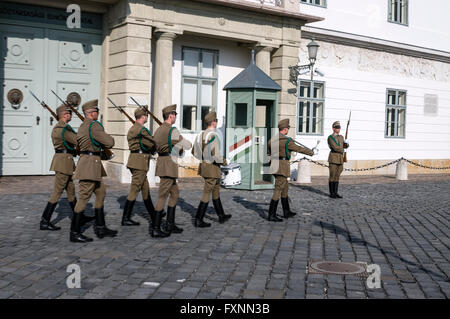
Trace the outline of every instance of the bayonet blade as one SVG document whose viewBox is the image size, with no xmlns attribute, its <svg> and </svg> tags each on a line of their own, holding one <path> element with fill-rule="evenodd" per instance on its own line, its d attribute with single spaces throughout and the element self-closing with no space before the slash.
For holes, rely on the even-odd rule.
<svg viewBox="0 0 450 319">
<path fill-rule="evenodd" d="M 30 90 L 29 91 L 30 93 L 41 105 L 42 103 L 34 93 Z"/>
<path fill-rule="evenodd" d="M 68 103 L 67 102 L 62 100 L 52 89 L 51 91 L 63 104 L 68 105 Z"/>
<path fill-rule="evenodd" d="M 117 106 L 109 97 L 106 98 L 113 104 L 116 109 L 121 110 L 121 107 Z"/>
</svg>

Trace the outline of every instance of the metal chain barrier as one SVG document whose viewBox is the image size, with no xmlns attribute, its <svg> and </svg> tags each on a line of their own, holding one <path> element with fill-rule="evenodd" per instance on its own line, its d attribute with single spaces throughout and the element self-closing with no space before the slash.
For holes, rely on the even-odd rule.
<svg viewBox="0 0 450 319">
<path fill-rule="evenodd" d="M 402 157 L 402 158 L 393 161 L 377 166 L 369 168 L 354 169 L 348 168 L 344 168 L 344 171 L 359 172 L 366 171 L 370 171 L 383 168 L 397 163 L 403 160 L 409 163 L 410 164 L 423 168 L 435 170 L 446 170 L 450 169 L 450 167 L 434 167 L 423 165 L 422 164 L 411 161 Z M 303 160 L 306 160 L 319 166 L 325 167 L 327 168 L 330 166 L 313 160 L 306 157 L 303 157 L 303 158 L 296 160 L 290 163 L 293 164 L 299 162 Z"/>
<path fill-rule="evenodd" d="M 418 167 L 434 170 L 446 170 L 450 169 L 450 167 L 434 167 L 423 165 L 419 163 L 414 162 L 407 159 L 401 158 L 410 164 L 414 165 Z"/>
<path fill-rule="evenodd" d="M 197 171 L 198 169 L 198 167 L 194 167 L 186 166 L 178 164 L 178 167 L 181 168 L 191 170 Z"/>
</svg>

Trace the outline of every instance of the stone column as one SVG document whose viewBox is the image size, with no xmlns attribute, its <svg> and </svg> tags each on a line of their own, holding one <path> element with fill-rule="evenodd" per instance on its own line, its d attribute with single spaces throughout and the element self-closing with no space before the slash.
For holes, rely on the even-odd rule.
<svg viewBox="0 0 450 319">
<path fill-rule="evenodd" d="M 172 101 L 172 74 L 173 52 L 173 41 L 177 35 L 176 32 L 158 29 L 155 30 L 156 42 L 155 70 L 154 87 L 153 112 L 162 122 L 162 109 L 166 106 L 170 105 Z M 153 124 L 153 132 L 159 127 L 155 121 Z"/>
<path fill-rule="evenodd" d="M 273 47 L 265 46 L 261 46 L 257 45 L 255 49 L 256 54 L 255 55 L 255 61 L 256 65 L 268 75 L 270 76 L 270 72 L 271 66 L 270 67 L 271 52 L 273 49 Z"/>
<path fill-rule="evenodd" d="M 117 105 L 124 106 L 127 113 L 133 116 L 136 106 L 131 104 L 129 100 L 130 95 L 137 98 L 143 102 L 149 100 L 151 85 L 151 67 L 150 63 L 151 49 L 152 27 L 144 22 L 138 23 L 131 21 L 126 21 L 116 24 L 110 25 L 110 33 L 106 49 L 108 57 L 107 62 L 108 63 L 104 83 L 105 91 L 102 97 L 107 117 L 107 132 L 113 135 L 115 140 L 115 145 L 113 151 L 115 155 L 114 159 L 105 163 L 107 175 L 123 183 L 129 183 L 131 180 L 131 175 L 126 166 L 129 153 L 128 143 L 126 137 L 128 130 L 133 124 L 119 112 L 115 110 L 111 103 L 104 99 L 104 96 L 110 97 Z"/>
<path fill-rule="evenodd" d="M 297 65 L 299 52 L 299 47 L 296 45 L 292 45 L 284 44 L 273 53 L 271 65 L 271 78 L 275 81 L 282 87 L 282 91 L 279 94 L 279 119 L 289 118 L 291 128 L 288 134 L 289 136 L 294 137 L 296 133 L 296 96 L 293 94 L 288 92 L 289 89 L 295 88 L 295 85 L 289 81 L 289 66 L 293 65 Z"/>
</svg>

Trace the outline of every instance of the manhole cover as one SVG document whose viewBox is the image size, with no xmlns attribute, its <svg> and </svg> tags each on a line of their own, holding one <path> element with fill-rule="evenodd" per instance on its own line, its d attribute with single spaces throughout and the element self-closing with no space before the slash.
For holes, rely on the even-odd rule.
<svg viewBox="0 0 450 319">
<path fill-rule="evenodd" d="M 311 263 L 310 267 L 314 270 L 326 274 L 349 275 L 361 274 L 365 272 L 365 268 L 362 264 L 354 263 L 343 262 L 321 261 L 317 261 L 312 263 Z"/>
</svg>

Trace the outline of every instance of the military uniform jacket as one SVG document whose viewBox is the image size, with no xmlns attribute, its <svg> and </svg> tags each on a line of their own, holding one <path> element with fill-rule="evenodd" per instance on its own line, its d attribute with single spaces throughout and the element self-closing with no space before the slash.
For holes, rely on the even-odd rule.
<svg viewBox="0 0 450 319">
<path fill-rule="evenodd" d="M 341 135 L 335 135 L 333 134 L 328 137 L 327 141 L 330 148 L 330 154 L 329 152 L 328 162 L 334 164 L 344 164 L 343 160 L 344 148 L 348 148 L 348 144 L 344 143 L 344 137 Z"/>
<path fill-rule="evenodd" d="M 137 122 L 129 129 L 127 136 L 128 143 L 130 151 L 136 151 L 141 150 L 145 153 L 130 153 L 127 164 L 128 169 L 137 169 L 141 170 L 148 171 L 149 167 L 149 162 L 151 157 L 150 153 L 154 153 L 156 150 L 156 144 L 153 138 L 148 130 Z"/>
<path fill-rule="evenodd" d="M 100 123 L 89 119 L 85 119 L 78 130 L 77 139 L 79 147 L 81 152 L 85 151 L 100 152 L 102 148 L 112 148 L 114 145 L 114 141 L 113 137 L 106 133 Z M 74 174 L 74 179 L 84 180 L 101 181 L 102 176 L 107 176 L 102 164 L 100 156 L 81 154 Z M 95 146 L 92 141 L 91 137 L 100 145 L 99 147 Z M 91 128 L 89 133 L 89 127 Z"/>
<path fill-rule="evenodd" d="M 218 137 L 212 129 L 208 129 L 202 132 L 200 137 L 201 141 L 201 147 L 203 155 L 203 161 L 199 164 L 198 174 L 205 178 L 221 178 L 221 174 L 220 165 L 227 165 L 226 161 L 221 154 L 220 149 L 220 145 Z"/>
<path fill-rule="evenodd" d="M 165 153 L 169 153 L 173 154 L 176 152 L 171 152 L 172 148 L 180 152 L 191 148 L 192 144 L 182 136 L 176 128 L 165 122 L 156 130 L 154 136 L 154 140 L 156 143 L 157 147 L 156 147 L 158 154 Z M 177 156 L 162 156 L 160 155 L 157 160 L 155 171 L 155 176 L 178 178 L 178 171 Z M 170 137 L 170 146 L 169 143 L 169 132 L 171 132 Z"/>
<path fill-rule="evenodd" d="M 55 151 L 56 150 L 66 150 L 70 153 L 56 153 L 54 154 L 50 169 L 52 171 L 59 172 L 68 175 L 73 175 L 75 167 L 73 156 L 75 152 L 75 148 L 77 144 L 77 138 L 76 133 L 71 127 L 63 121 L 59 121 L 54 127 L 52 131 L 51 136 Z"/>
<path fill-rule="evenodd" d="M 274 175 L 281 175 L 286 177 L 290 177 L 290 165 L 289 160 L 291 156 L 291 152 L 303 153 L 310 156 L 315 155 L 313 151 L 307 148 L 302 147 L 294 143 L 292 139 L 284 135 L 278 134 L 271 139 L 268 143 L 268 153 L 271 157 L 270 173 Z M 272 149 L 272 144 L 275 144 L 278 138 L 278 149 Z"/>
</svg>

